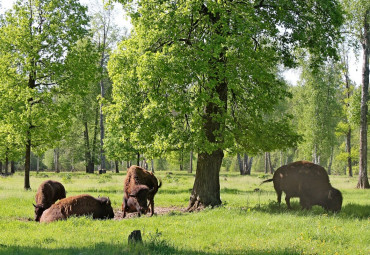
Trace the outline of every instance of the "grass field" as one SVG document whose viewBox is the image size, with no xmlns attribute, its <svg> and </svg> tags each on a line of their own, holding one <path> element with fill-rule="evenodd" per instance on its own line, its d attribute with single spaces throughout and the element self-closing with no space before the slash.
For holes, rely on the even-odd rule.
<svg viewBox="0 0 370 255">
<path fill-rule="evenodd" d="M 32 205 L 37 188 L 43 180 L 52 179 L 62 182 L 67 190 L 67 196 L 85 193 L 95 196 L 109 196 L 115 211 L 121 207 L 124 174 L 86 175 L 82 173 L 47 173 L 31 174 L 31 183 L 32 191 L 24 191 L 22 173 L 0 178 L 0 254 L 217 254 L 370 254 L 370 190 L 355 190 L 357 179 L 341 176 L 330 176 L 331 183 L 342 192 L 344 198 L 342 211 L 337 214 L 328 213 L 316 206 L 310 211 L 300 211 L 298 199 L 292 199 L 293 210 L 287 210 L 284 202 L 279 208 L 276 202 L 276 195 L 271 183 L 258 186 L 262 179 L 256 175 L 248 176 L 241 176 L 236 173 L 220 173 L 222 207 L 208 209 L 194 213 L 187 213 L 177 209 L 165 214 L 161 214 L 151 217 L 135 217 L 119 220 L 94 220 L 90 217 L 71 218 L 66 221 L 61 221 L 48 224 L 40 224 L 32 220 L 34 216 Z M 195 175 L 177 171 L 168 172 L 159 171 L 155 174 L 162 179 L 163 185 L 155 197 L 155 207 L 160 208 L 183 208 L 187 206 Z M 128 235 L 134 230 L 141 230 L 143 238 L 143 245 L 128 246 Z"/>
</svg>

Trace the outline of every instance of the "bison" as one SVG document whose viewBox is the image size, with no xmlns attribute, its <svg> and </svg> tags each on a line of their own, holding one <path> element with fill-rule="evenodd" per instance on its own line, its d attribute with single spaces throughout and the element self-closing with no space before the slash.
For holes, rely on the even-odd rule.
<svg viewBox="0 0 370 255">
<path fill-rule="evenodd" d="M 122 205 L 123 217 L 125 217 L 127 212 L 138 212 L 138 215 L 145 214 L 148 212 L 148 200 L 151 207 L 151 217 L 154 213 L 154 197 L 158 190 L 162 185 L 161 181 L 156 178 L 154 174 L 138 166 L 133 165 L 127 170 L 127 174 L 124 183 L 124 194 L 123 201 Z"/>
<path fill-rule="evenodd" d="M 65 198 L 52 205 L 50 208 L 44 211 L 40 219 L 40 222 L 46 222 L 46 223 L 54 221 L 67 219 L 69 217 L 73 216 L 92 215 L 93 219 L 110 219 L 114 217 L 113 209 L 111 205 L 110 199 L 106 197 L 101 197 L 95 198 L 91 196 L 86 194 L 79 195 Z"/>
<path fill-rule="evenodd" d="M 274 188 L 277 194 L 277 198 L 279 205 L 281 202 L 281 196 L 283 191 L 285 192 L 286 196 L 285 200 L 288 208 L 291 209 L 290 200 L 291 197 L 300 197 L 300 204 L 303 209 L 310 209 L 314 205 L 322 206 L 326 210 L 334 212 L 339 212 L 341 209 L 343 197 L 340 191 L 331 186 L 327 172 L 324 168 L 311 162 L 305 161 L 298 161 L 281 167 L 276 170 L 272 179 L 265 180 L 260 184 L 273 181 Z"/>
<path fill-rule="evenodd" d="M 42 214 L 42 213 L 58 200 L 66 197 L 66 192 L 64 186 L 59 182 L 51 180 L 47 180 L 42 183 L 41 184 L 38 189 L 35 197 L 36 205 L 34 203 L 33 205 L 35 209 L 35 221 L 39 221 Z"/>
</svg>

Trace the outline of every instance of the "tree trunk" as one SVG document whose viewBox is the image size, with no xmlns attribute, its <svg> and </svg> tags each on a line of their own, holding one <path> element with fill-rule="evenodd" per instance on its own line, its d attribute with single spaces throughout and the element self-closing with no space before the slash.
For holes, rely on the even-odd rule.
<svg viewBox="0 0 370 255">
<path fill-rule="evenodd" d="M 8 167 L 9 163 L 8 154 L 8 147 L 6 150 L 5 166 L 5 174 L 8 175 Z"/>
<path fill-rule="evenodd" d="M 94 163 L 92 160 L 93 158 L 91 154 L 90 147 L 89 137 L 88 124 L 86 120 L 84 122 L 85 129 L 84 131 L 85 149 L 85 161 L 86 173 L 94 173 Z"/>
<path fill-rule="evenodd" d="M 31 150 L 31 140 L 30 135 L 31 135 L 29 130 L 28 129 L 27 134 L 28 138 L 26 144 L 25 164 L 25 171 L 24 184 L 24 188 L 25 190 L 29 190 L 31 189 L 30 184 L 30 168 Z"/>
<path fill-rule="evenodd" d="M 264 160 L 265 172 L 263 173 L 267 174 L 268 172 L 268 156 L 266 151 L 265 153 L 264 157 L 265 155 Z"/>
<path fill-rule="evenodd" d="M 60 156 L 59 152 L 59 148 L 55 148 L 57 149 L 54 149 L 54 164 L 55 172 L 58 173 L 60 172 L 59 155 Z"/>
<path fill-rule="evenodd" d="M 140 154 L 141 153 L 137 152 L 137 166 L 140 166 Z"/>
<path fill-rule="evenodd" d="M 364 20 L 362 48 L 363 48 L 363 57 L 362 80 L 361 107 L 360 130 L 360 151 L 359 174 L 357 188 L 365 189 L 370 187 L 367 175 L 367 118 L 368 108 L 367 101 L 368 103 L 369 71 L 369 61 L 370 45 L 369 40 L 370 34 L 369 23 L 368 18 L 370 10 L 367 10 L 365 14 Z"/>
<path fill-rule="evenodd" d="M 117 159 L 115 162 L 115 173 L 119 173 L 119 162 Z"/>
<path fill-rule="evenodd" d="M 4 173 L 2 172 L 3 166 L 3 164 L 0 160 L 0 174 Z"/>
<path fill-rule="evenodd" d="M 11 161 L 11 173 L 14 174 L 15 172 L 15 162 L 13 161 Z M 0 166 L 0 168 L 1 168 L 1 167 Z"/>
<path fill-rule="evenodd" d="M 246 171 L 246 175 L 250 175 L 251 174 L 251 170 L 253 161 L 253 157 L 250 157 L 249 161 L 248 162 Z"/>
<path fill-rule="evenodd" d="M 151 159 L 151 172 L 154 173 L 154 161 L 155 160 Z"/>
<path fill-rule="evenodd" d="M 272 165 L 271 156 L 271 154 L 272 153 L 268 152 L 268 163 L 271 175 L 272 174 L 274 173 L 274 169 Z"/>
<path fill-rule="evenodd" d="M 227 48 L 223 47 L 216 57 L 211 57 L 208 62 L 210 71 L 208 81 L 213 86 L 205 86 L 206 93 L 213 99 L 207 102 L 202 110 L 203 125 L 202 130 L 204 131 L 205 137 L 208 143 L 213 146 L 213 151 L 209 153 L 205 152 L 199 152 L 196 170 L 196 175 L 193 188 L 188 207 L 188 211 L 192 211 L 204 206 L 216 206 L 221 204 L 220 193 L 220 188 L 219 173 L 224 155 L 223 151 L 221 147 L 224 141 L 225 120 L 224 116 L 227 110 L 227 99 L 228 85 L 227 80 L 224 74 L 225 67 L 227 62 L 226 53 Z M 201 8 L 201 12 L 209 17 L 211 23 L 216 26 L 215 33 L 215 37 L 224 36 L 223 22 L 220 22 L 220 17 L 219 13 L 210 12 L 204 3 Z M 214 103 L 216 98 L 219 103 Z"/>
<path fill-rule="evenodd" d="M 222 150 L 217 150 L 211 154 L 205 153 L 199 153 L 198 158 L 195 181 L 193 188 L 188 207 L 188 211 L 192 211 L 202 207 L 209 206 L 216 206 L 221 204 L 220 193 L 219 173 L 222 161 L 224 155 Z"/>
<path fill-rule="evenodd" d="M 244 175 L 243 163 L 241 159 L 241 156 L 238 152 L 237 154 L 237 158 L 240 174 L 240 175 Z"/>
<path fill-rule="evenodd" d="M 346 117 L 346 121 L 348 125 L 348 129 L 346 133 L 346 151 L 348 155 L 347 159 L 348 173 L 351 178 L 353 176 L 352 169 L 351 146 L 351 131 L 352 133 L 351 127 L 349 123 L 348 117 Z M 345 57 L 344 64 L 345 65 L 344 72 L 346 88 L 346 94 L 347 102 L 345 105 L 346 109 L 346 113 L 348 114 L 350 110 L 350 102 L 351 94 L 350 85 L 350 81 L 348 72 L 349 68 L 348 63 L 348 57 Z M 346 171 L 345 174 L 347 174 Z"/>
<path fill-rule="evenodd" d="M 328 175 L 331 175 L 331 170 L 333 159 L 334 151 L 334 147 L 331 148 L 331 153 L 329 162 L 328 167 Z"/>
<path fill-rule="evenodd" d="M 40 159 L 38 155 L 37 158 L 37 164 L 36 169 L 37 175 L 39 173 Z"/>
<path fill-rule="evenodd" d="M 193 151 L 191 151 L 190 154 L 190 164 L 189 171 L 187 172 L 192 173 L 193 169 Z"/>
</svg>

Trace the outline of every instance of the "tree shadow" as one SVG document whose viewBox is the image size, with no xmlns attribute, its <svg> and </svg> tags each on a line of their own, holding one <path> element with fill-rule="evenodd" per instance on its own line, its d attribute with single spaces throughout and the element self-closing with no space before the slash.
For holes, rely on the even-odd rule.
<svg viewBox="0 0 370 255">
<path fill-rule="evenodd" d="M 7 246 L 0 243 L 0 255 L 11 254 L 34 255 L 32 254 L 43 255 L 47 255 L 51 254 L 55 255 L 64 254 L 92 254 L 96 255 L 115 254 L 128 254 L 132 255 L 145 254 L 159 254 L 164 255 L 168 254 L 193 255 L 211 255 L 234 254 L 256 255 L 271 254 L 281 255 L 285 254 L 297 255 L 301 252 L 290 249 L 281 249 L 267 250 L 262 248 L 242 251 L 238 250 L 227 250 L 219 252 L 205 252 L 197 250 L 184 249 L 180 249 L 168 244 L 165 240 L 157 240 L 155 241 L 145 242 L 142 244 L 121 244 L 99 243 L 95 244 L 91 247 L 79 248 L 41 248 L 34 246 L 29 247 L 25 246 Z"/>
<path fill-rule="evenodd" d="M 328 212 L 319 206 L 315 206 L 310 210 L 305 210 L 301 209 L 299 202 L 295 201 L 291 201 L 292 209 L 288 209 L 285 203 L 282 203 L 280 206 L 276 201 L 271 201 L 267 204 L 258 205 L 252 208 L 253 210 L 266 213 L 275 214 L 292 214 L 300 216 L 319 215 L 324 215 L 333 216 L 346 219 L 368 219 L 370 216 L 370 205 L 361 205 L 352 203 L 344 205 L 341 210 L 339 213 Z"/>
</svg>

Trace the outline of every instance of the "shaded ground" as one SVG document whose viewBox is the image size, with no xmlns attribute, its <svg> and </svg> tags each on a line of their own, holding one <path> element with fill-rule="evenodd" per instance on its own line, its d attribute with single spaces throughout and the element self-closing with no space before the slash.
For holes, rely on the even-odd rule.
<svg viewBox="0 0 370 255">
<path fill-rule="evenodd" d="M 155 215 L 175 214 L 183 213 L 187 213 L 186 210 L 186 208 L 176 207 L 177 206 L 173 206 L 171 207 L 155 207 L 154 209 Z M 121 210 L 119 209 L 114 210 L 114 212 L 115 215 L 114 220 L 120 220 L 127 219 L 135 217 L 138 217 L 138 213 L 127 213 L 125 218 L 123 218 L 123 214 Z M 148 214 L 143 217 L 150 217 L 150 213 L 148 213 Z"/>
</svg>

